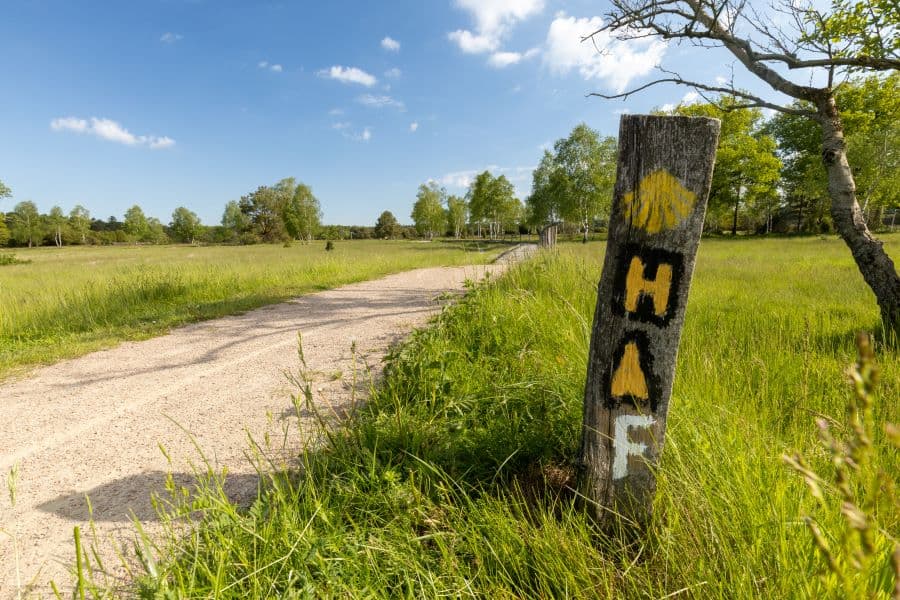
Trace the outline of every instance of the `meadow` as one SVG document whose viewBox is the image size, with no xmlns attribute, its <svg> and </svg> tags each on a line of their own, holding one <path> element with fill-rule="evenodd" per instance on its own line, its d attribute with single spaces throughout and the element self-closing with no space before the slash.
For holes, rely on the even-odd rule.
<svg viewBox="0 0 900 600">
<path fill-rule="evenodd" d="M 799 451 L 824 480 L 833 479 L 836 464 L 817 434 L 816 418 L 825 420 L 839 440 L 853 435 L 847 409 L 852 395 L 846 369 L 856 358 L 855 333 L 879 328 L 877 308 L 843 244 L 835 238 L 702 241 L 682 340 L 652 523 L 642 532 L 602 528 L 587 520 L 573 492 L 588 343 L 604 244 L 566 244 L 520 265 L 502 278 L 481 286 L 392 353 L 383 381 L 343 428 L 327 429 L 289 465 L 262 464 L 258 499 L 247 509 L 232 505 L 223 494 L 221 474 L 203 473 L 199 490 L 191 494 L 174 486 L 159 502 L 167 534 L 154 551 L 140 551 L 144 572 L 135 591 L 144 597 L 291 598 L 333 597 L 640 598 L 889 598 L 892 590 L 891 542 L 900 536 L 900 511 L 889 493 L 900 472 L 900 452 L 886 442 L 883 424 L 900 422 L 900 351 L 875 341 L 880 380 L 874 397 L 871 456 L 851 476 L 847 489 L 864 499 L 871 545 L 867 556 L 852 553 L 853 530 L 835 485 L 823 485 L 820 503 L 781 456 Z M 805 517 L 809 516 L 846 575 L 838 578 L 817 548 Z M 117 592 L 99 578 L 84 584 L 100 596 Z M 890 254 L 900 257 L 900 235 L 884 236 Z M 297 389 L 298 408 L 314 398 L 311 388 Z M 878 472 L 885 477 L 874 488 L 863 484 Z"/>
<path fill-rule="evenodd" d="M 0 265 L 0 378 L 33 365 L 82 354 L 126 340 L 133 340 L 161 334 L 175 325 L 231 314 L 287 299 L 292 296 L 419 267 L 468 264 L 489 261 L 499 253 L 500 247 L 448 242 L 425 243 L 375 240 L 339 241 L 332 252 L 324 251 L 325 242 L 311 244 L 240 246 L 136 246 L 15 249 L 18 264 Z"/>
</svg>

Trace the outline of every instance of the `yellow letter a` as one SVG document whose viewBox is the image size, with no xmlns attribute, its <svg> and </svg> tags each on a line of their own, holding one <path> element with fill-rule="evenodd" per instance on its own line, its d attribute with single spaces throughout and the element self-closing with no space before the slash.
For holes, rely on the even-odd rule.
<svg viewBox="0 0 900 600">
<path fill-rule="evenodd" d="M 632 341 L 626 344 L 618 367 L 611 378 L 611 396 L 620 398 L 629 396 L 646 401 L 649 397 L 645 375 L 640 365 L 639 349 L 636 343 Z"/>
</svg>

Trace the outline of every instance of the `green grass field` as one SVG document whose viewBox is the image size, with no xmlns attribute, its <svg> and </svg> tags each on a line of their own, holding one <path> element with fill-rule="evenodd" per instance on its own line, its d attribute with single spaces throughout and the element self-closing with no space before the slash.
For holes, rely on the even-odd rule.
<svg viewBox="0 0 900 600">
<path fill-rule="evenodd" d="M 17 249 L 14 255 L 25 263 L 0 266 L 0 379 L 21 367 L 78 355 L 128 339 L 139 339 L 159 334 L 175 325 L 235 313 L 301 294 L 418 267 L 488 262 L 500 251 L 496 246 L 478 253 L 475 246 L 447 242 L 425 243 L 373 240 L 336 242 L 333 252 L 324 252 L 324 242 L 285 248 L 279 245 L 190 247 L 182 246 L 85 247 Z"/>
<path fill-rule="evenodd" d="M 265 476 L 256 503 L 241 511 L 224 498 L 219 478 L 211 475 L 190 502 L 177 489 L 163 519 L 169 533 L 139 584 L 144 597 L 291 598 L 333 597 L 638 598 L 794 598 L 891 597 L 890 537 L 900 537 L 898 506 L 883 495 L 869 505 L 875 557 L 844 584 L 828 572 L 802 517 L 811 514 L 842 565 L 851 560 L 839 543 L 848 528 L 832 487 L 825 489 L 825 505 L 818 506 L 801 479 L 780 460 L 783 453 L 802 451 L 813 468 L 828 477 L 834 469 L 816 434 L 815 418 L 828 418 L 839 438 L 848 435 L 846 409 L 851 395 L 845 368 L 855 360 L 855 332 L 878 328 L 877 307 L 840 240 L 807 239 L 703 241 L 683 333 L 653 522 L 639 537 L 616 537 L 595 527 L 582 514 L 569 491 L 579 437 L 587 348 L 604 245 L 564 245 L 558 253 L 542 254 L 495 282 L 481 287 L 394 353 L 381 386 L 344 429 L 327 434 L 323 444 L 305 451 L 287 475 Z M 882 469 L 896 484 L 900 454 L 886 443 L 881 424 L 900 421 L 900 351 L 877 347 L 881 375 L 875 405 L 874 454 L 864 473 Z M 900 236 L 886 237 L 890 254 L 900 257 Z"/>
</svg>

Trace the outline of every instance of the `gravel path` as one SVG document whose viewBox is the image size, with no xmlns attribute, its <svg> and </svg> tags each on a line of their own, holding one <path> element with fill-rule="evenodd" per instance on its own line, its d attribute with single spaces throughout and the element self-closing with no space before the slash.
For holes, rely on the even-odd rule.
<svg viewBox="0 0 900 600">
<path fill-rule="evenodd" d="M 117 543 L 128 545 L 133 536 L 132 513 L 152 531 L 155 514 L 149 500 L 151 491 L 161 489 L 168 472 L 181 482 L 190 481 L 191 465 L 201 462 L 186 429 L 217 468 L 228 467 L 228 491 L 237 501 L 255 495 L 257 474 L 245 456 L 249 435 L 261 441 L 267 432 L 280 439 L 284 426 L 298 427 L 290 397 L 295 390 L 284 373 L 298 371 L 297 334 L 301 331 L 307 367 L 316 374 L 317 401 L 326 409 L 346 404 L 351 395 L 353 364 L 351 344 L 356 341 L 357 361 L 369 365 L 374 376 L 388 347 L 433 315 L 448 292 L 460 292 L 464 282 L 502 271 L 508 263 L 532 253 L 534 246 L 520 246 L 493 266 L 420 269 L 310 295 L 240 315 L 189 325 L 148 341 L 132 342 L 37 370 L 25 379 L 0 384 L 0 473 L 4 476 L 18 464 L 17 506 L 12 508 L 4 492 L 0 507 L 0 598 L 14 597 L 18 589 L 43 597 L 50 596 L 49 580 L 53 580 L 62 588 L 70 588 L 69 566 L 74 563 L 73 526 L 86 526 L 89 495 L 103 554 L 114 563 Z M 173 461 L 169 465 L 159 446 L 163 446 Z M 18 541 L 18 560 L 14 548 L 13 533 Z"/>
</svg>

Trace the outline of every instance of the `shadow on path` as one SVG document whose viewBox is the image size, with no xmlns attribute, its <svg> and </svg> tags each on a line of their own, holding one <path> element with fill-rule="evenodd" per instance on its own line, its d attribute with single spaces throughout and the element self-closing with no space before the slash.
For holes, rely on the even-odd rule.
<svg viewBox="0 0 900 600">
<path fill-rule="evenodd" d="M 158 520 L 158 515 L 151 501 L 151 495 L 155 492 L 163 498 L 167 498 L 166 481 L 169 474 L 162 471 L 149 471 L 144 473 L 126 476 L 103 484 L 87 491 L 67 493 L 38 505 L 37 509 L 74 521 L 82 522 L 92 519 L 97 522 L 130 522 L 135 517 L 144 522 Z M 255 474 L 227 474 L 223 487 L 229 499 L 240 506 L 248 506 L 256 497 L 260 477 Z M 173 473 L 172 477 L 177 489 L 184 487 L 194 491 L 197 487 L 196 475 L 186 473 Z M 90 498 L 91 515 L 86 497 Z"/>
</svg>

